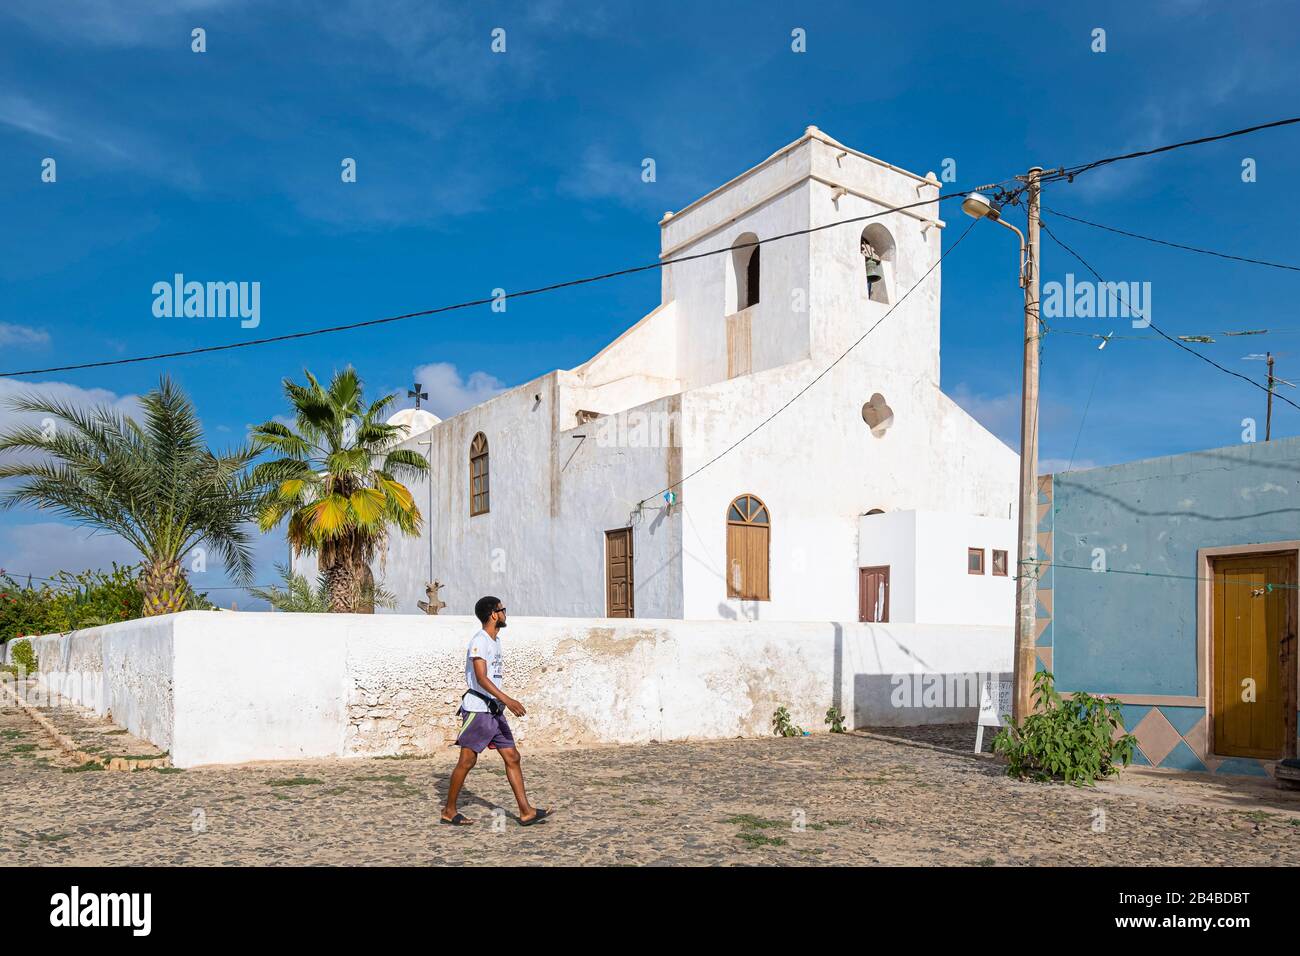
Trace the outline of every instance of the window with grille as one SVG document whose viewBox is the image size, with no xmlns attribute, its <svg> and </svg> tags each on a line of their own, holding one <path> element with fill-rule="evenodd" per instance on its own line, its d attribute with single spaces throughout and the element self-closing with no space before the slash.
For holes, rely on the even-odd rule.
<svg viewBox="0 0 1300 956">
<path fill-rule="evenodd" d="M 487 513 L 489 509 L 489 460 L 488 443 L 484 434 L 480 432 L 475 435 L 471 443 L 470 456 L 471 500 L 470 515 L 475 516 Z"/>
<path fill-rule="evenodd" d="M 745 600 L 765 601 L 770 600 L 769 572 L 770 538 L 770 516 L 766 505 L 755 496 L 746 494 L 738 497 L 730 503 L 727 514 L 727 597 Z"/>
</svg>

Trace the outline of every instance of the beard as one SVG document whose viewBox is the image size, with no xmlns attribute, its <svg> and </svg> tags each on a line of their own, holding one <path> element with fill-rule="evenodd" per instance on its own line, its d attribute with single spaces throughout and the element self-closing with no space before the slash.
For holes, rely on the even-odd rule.
<svg viewBox="0 0 1300 956">
<path fill-rule="evenodd" d="M 497 630 L 503 629 L 507 627 L 507 622 L 503 620 L 497 624 Z"/>
</svg>

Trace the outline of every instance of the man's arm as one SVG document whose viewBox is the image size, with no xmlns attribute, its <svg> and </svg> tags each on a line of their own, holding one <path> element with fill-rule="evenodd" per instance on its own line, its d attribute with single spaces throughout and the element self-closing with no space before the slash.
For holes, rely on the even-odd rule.
<svg viewBox="0 0 1300 956">
<path fill-rule="evenodd" d="M 526 713 L 524 706 L 518 701 L 507 695 L 496 686 L 487 676 L 486 661 L 482 658 L 474 657 L 472 661 L 477 682 L 491 695 L 499 700 L 517 717 L 523 717 Z"/>
</svg>

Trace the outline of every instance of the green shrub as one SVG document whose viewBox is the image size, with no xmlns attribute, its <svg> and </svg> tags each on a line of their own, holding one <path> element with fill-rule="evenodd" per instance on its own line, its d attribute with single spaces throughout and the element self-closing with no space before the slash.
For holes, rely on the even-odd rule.
<svg viewBox="0 0 1300 956">
<path fill-rule="evenodd" d="M 840 734 L 845 733 L 845 718 L 838 707 L 832 706 L 827 710 L 824 722 L 830 726 L 830 732 Z"/>
<path fill-rule="evenodd" d="M 143 595 L 137 582 L 137 570 L 133 567 L 121 567 L 114 564 L 111 571 L 87 571 L 77 574 L 60 572 L 51 580 L 35 585 L 30 577 L 24 585 L 9 575 L 0 573 L 0 641 L 52 633 L 64 633 L 77 629 L 142 617 Z"/>
<path fill-rule="evenodd" d="M 1020 727 L 1010 726 L 999 732 L 993 743 L 994 751 L 1008 758 L 1008 775 L 1037 780 L 1059 779 L 1077 785 L 1092 785 L 1097 778 L 1103 778 L 1118 772 L 1118 764 L 1129 765 L 1137 738 L 1130 734 L 1116 735 L 1123 727 L 1119 701 L 1114 698 L 1103 698 L 1076 692 L 1068 701 L 1055 691 L 1053 674 L 1044 670 L 1034 676 L 1036 711 L 1025 717 Z"/>
<path fill-rule="evenodd" d="M 778 736 L 785 737 L 797 737 L 805 735 L 803 729 L 793 724 L 789 713 L 786 707 L 781 706 L 774 712 L 772 720 L 773 733 Z"/>
<path fill-rule="evenodd" d="M 30 640 L 20 640 L 10 648 L 9 663 L 23 672 L 29 674 L 34 673 L 38 670 L 35 654 Z"/>
</svg>

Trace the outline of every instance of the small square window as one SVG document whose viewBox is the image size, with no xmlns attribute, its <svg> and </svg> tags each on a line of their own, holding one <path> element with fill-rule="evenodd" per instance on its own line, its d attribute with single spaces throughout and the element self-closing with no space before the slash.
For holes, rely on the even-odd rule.
<svg viewBox="0 0 1300 956">
<path fill-rule="evenodd" d="M 980 548 L 968 548 L 968 573 L 982 575 L 985 573 L 984 566 L 984 549 Z"/>
<path fill-rule="evenodd" d="M 996 576 L 1007 576 L 1008 572 L 1007 568 L 1008 566 L 1007 562 L 1008 552 L 1004 550 L 995 550 L 992 551 L 992 574 Z"/>
</svg>

